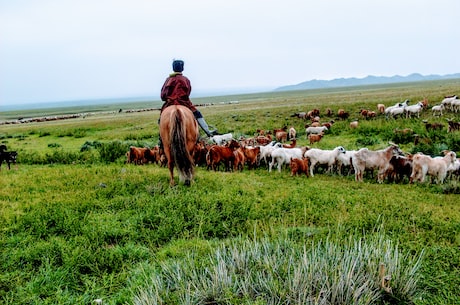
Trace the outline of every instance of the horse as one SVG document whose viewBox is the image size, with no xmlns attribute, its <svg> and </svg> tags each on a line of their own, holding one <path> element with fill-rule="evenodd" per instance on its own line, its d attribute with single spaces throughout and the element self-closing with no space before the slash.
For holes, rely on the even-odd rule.
<svg viewBox="0 0 460 305">
<path fill-rule="evenodd" d="M 170 185 L 175 186 L 173 171 L 176 166 L 179 173 L 179 180 L 189 187 L 194 175 L 194 163 L 193 152 L 199 137 L 199 133 L 198 124 L 191 110 L 185 106 L 179 105 L 173 105 L 165 108 L 161 113 L 159 126 L 160 130 L 160 136 L 162 140 L 164 153 L 166 157 L 170 176 Z"/>
</svg>

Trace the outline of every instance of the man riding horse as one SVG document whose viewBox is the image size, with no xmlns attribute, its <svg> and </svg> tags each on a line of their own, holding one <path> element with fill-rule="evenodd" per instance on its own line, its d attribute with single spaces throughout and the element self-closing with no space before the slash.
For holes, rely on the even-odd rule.
<svg viewBox="0 0 460 305">
<path fill-rule="evenodd" d="M 218 134 L 217 130 L 210 130 L 200 111 L 193 105 L 189 97 L 191 92 L 191 84 L 189 79 L 183 75 L 184 61 L 180 60 L 174 60 L 172 64 L 173 71 L 166 80 L 163 85 L 161 91 L 161 98 L 164 103 L 161 109 L 160 115 L 166 107 L 173 105 L 183 105 L 190 109 L 193 113 L 195 118 L 200 126 L 208 136 L 212 136 Z M 160 136 L 160 147 L 162 144 Z"/>
</svg>

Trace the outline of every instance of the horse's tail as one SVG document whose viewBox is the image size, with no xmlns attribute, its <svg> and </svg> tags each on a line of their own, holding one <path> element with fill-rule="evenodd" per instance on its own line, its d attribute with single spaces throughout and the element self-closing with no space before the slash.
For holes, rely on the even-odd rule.
<svg viewBox="0 0 460 305">
<path fill-rule="evenodd" d="M 176 111 L 173 119 L 170 137 L 171 139 L 171 143 L 176 143 L 171 145 L 171 154 L 175 163 L 176 167 L 178 168 L 180 181 L 184 181 L 184 184 L 189 185 L 193 177 L 194 171 L 194 162 L 193 157 L 190 153 L 187 148 L 187 144 L 186 121 L 181 111 Z"/>
</svg>

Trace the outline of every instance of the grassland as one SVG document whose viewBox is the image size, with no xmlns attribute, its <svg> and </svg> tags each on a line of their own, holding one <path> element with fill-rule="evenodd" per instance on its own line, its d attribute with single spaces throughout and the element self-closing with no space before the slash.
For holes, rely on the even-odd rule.
<svg viewBox="0 0 460 305">
<path fill-rule="evenodd" d="M 19 168 L 7 171 L 4 163 L 0 175 L 0 301 L 5 304 L 89 304 L 100 298 L 106 304 L 299 304 L 328 302 L 335 303 L 360 303 L 346 298 L 347 292 L 341 291 L 363 280 L 367 298 L 360 299 L 361 304 L 456 304 L 460 298 L 460 207 L 458 182 L 450 181 L 444 185 L 376 183 L 370 176 L 358 184 L 352 176 L 319 174 L 312 178 L 290 176 L 289 172 L 270 173 L 264 168 L 240 172 L 213 172 L 199 166 L 192 187 L 178 186 L 170 189 L 167 170 L 156 165 L 137 166 L 124 163 L 128 145 L 155 146 L 158 136 L 158 111 L 126 113 L 117 109 L 152 107 L 150 103 L 106 106 L 99 109 L 77 107 L 67 111 L 92 113 L 83 118 L 38 123 L 1 125 L 0 142 L 19 152 Z M 304 121 L 291 117 L 293 113 L 317 107 L 322 110 L 344 108 L 351 113 L 350 120 L 359 117 L 358 112 L 361 108 L 375 109 L 378 102 L 389 105 L 408 99 L 414 102 L 427 97 L 431 105 L 441 102 L 442 96 L 459 93 L 460 80 L 321 90 L 266 93 L 195 99 L 196 104 L 213 103 L 200 109 L 208 121 L 222 132 L 232 132 L 236 137 L 253 135 L 256 129 L 271 129 L 292 124 L 300 134 L 298 145 L 306 145 Z M 387 120 L 383 117 L 368 121 L 360 120 L 360 129 L 348 129 L 348 121 L 336 121 L 331 131 L 317 146 L 326 150 L 342 144 L 346 149 L 386 147 L 388 141 L 397 141 L 405 152 L 421 151 L 438 155 L 444 148 L 460 152 L 460 133 L 428 133 L 421 120 L 445 123 L 448 116 L 460 121 L 460 114 L 435 118 L 426 110 L 420 119 Z M 378 263 L 384 263 L 389 271 L 392 294 L 370 289 L 378 280 Z M 395 138 L 393 128 L 411 127 L 422 139 L 416 146 L 412 139 Z M 300 278 L 319 280 L 314 288 L 305 283 L 294 285 L 295 273 Z M 29 116 L 55 114 L 60 112 L 54 109 L 25 114 Z M 26 116 L 21 111 L 1 114 L 8 119 Z M 303 256 L 314 262 L 301 268 Z M 291 294 L 295 291 L 313 291 L 308 295 Z M 343 277 L 351 270 L 356 271 L 356 277 Z M 320 281 L 330 278 L 332 283 Z M 344 281 L 353 278 L 353 284 Z"/>
</svg>

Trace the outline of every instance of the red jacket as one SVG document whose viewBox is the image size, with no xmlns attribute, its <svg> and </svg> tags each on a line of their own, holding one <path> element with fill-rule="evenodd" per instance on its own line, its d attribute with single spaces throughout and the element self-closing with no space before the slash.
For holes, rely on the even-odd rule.
<svg viewBox="0 0 460 305">
<path fill-rule="evenodd" d="M 171 105 L 183 105 L 189 108 L 194 113 L 197 109 L 192 103 L 189 97 L 191 92 L 191 85 L 190 80 L 179 72 L 176 72 L 171 74 L 166 80 L 161 90 L 161 98 L 164 103 L 162 107 L 161 111 L 165 108 Z"/>
</svg>

